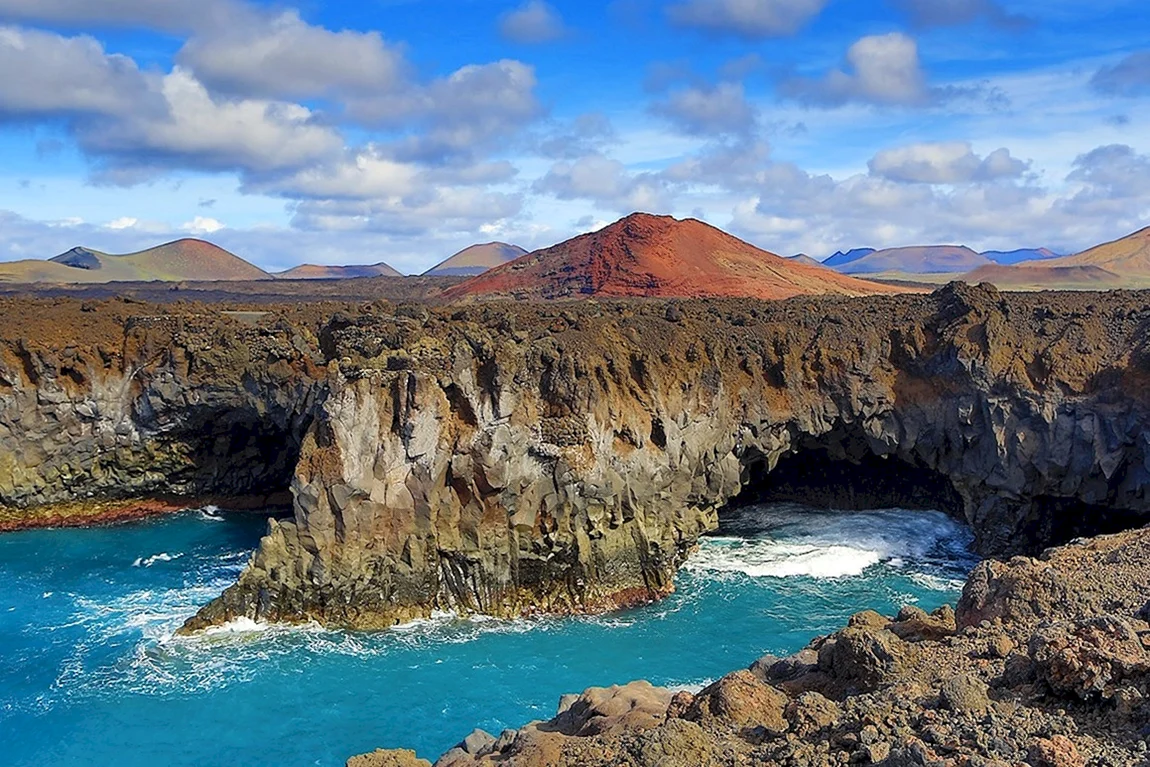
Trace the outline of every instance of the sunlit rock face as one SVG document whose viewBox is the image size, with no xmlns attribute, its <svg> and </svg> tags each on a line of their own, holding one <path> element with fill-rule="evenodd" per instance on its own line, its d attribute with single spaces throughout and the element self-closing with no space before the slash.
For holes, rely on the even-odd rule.
<svg viewBox="0 0 1150 767">
<path fill-rule="evenodd" d="M 373 628 L 447 609 L 494 614 L 592 612 L 654 599 L 668 592 L 675 571 L 732 498 L 806 494 L 810 500 L 840 506 L 845 493 L 828 488 L 854 473 L 867 481 L 857 503 L 948 509 L 971 523 L 983 553 L 1030 551 L 1083 534 L 1127 527 L 1147 518 L 1148 304 L 1140 295 L 1000 295 L 988 287 L 951 286 L 931 296 L 859 299 L 801 299 L 780 303 L 735 301 L 514 306 L 366 314 L 332 323 L 322 341 L 336 365 L 303 445 L 293 484 L 296 517 L 273 527 L 241 581 L 187 625 L 193 629 L 239 616 Z"/>
<path fill-rule="evenodd" d="M 1141 293 L 1001 295 L 991 288 L 953 285 L 934 294 L 846 299 L 575 302 L 432 308 L 383 302 L 325 307 L 272 306 L 262 312 L 225 313 L 191 304 L 159 314 L 153 306 L 59 301 L 27 318 L 14 302 L 0 337 L 0 505 L 6 519 L 43 505 L 137 498 L 229 499 L 248 504 L 294 499 L 294 518 L 274 524 L 241 581 L 189 623 L 189 630 L 238 617 L 372 628 L 445 610 L 503 615 L 594 612 L 656 599 L 670 591 L 674 573 L 731 500 L 795 500 L 837 508 L 892 506 L 945 509 L 971 524 L 982 553 L 1028 552 L 1084 534 L 1127 528 L 1149 518 L 1150 301 Z"/>
</svg>

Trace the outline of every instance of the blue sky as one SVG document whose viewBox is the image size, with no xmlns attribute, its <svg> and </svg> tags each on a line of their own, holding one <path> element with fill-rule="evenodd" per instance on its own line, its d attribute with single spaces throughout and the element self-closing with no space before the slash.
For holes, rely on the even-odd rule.
<svg viewBox="0 0 1150 767">
<path fill-rule="evenodd" d="M 237 0 L 0 0 L 0 260 L 49 257 L 78 244 L 121 253 L 187 234 L 206 237 L 269 269 L 312 263 L 388 262 L 405 272 L 419 272 L 471 242 L 501 239 L 530 248 L 547 245 L 638 210 L 703 218 L 774 252 L 825 256 L 840 248 L 957 242 L 984 249 L 1048 246 L 1069 253 L 1150 224 L 1150 53 L 1142 3 L 1117 1 L 881 0 L 615 0 L 611 2 L 448 0 L 271 3 Z"/>
</svg>

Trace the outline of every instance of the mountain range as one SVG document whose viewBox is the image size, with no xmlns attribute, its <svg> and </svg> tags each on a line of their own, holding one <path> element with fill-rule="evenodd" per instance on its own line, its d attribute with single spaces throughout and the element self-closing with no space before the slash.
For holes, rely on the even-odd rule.
<svg viewBox="0 0 1150 767">
<path fill-rule="evenodd" d="M 49 260 L 29 260 L 0 263 L 0 282 L 19 283 L 97 283 L 127 281 L 245 281 L 274 279 L 269 273 L 211 243 L 195 239 L 183 239 L 131 254 L 113 255 L 80 246 Z"/>
</svg>

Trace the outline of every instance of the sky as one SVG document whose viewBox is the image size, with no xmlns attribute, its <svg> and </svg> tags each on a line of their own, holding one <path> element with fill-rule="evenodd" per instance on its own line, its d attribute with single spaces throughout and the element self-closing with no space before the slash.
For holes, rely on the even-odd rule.
<svg viewBox="0 0 1150 767">
<path fill-rule="evenodd" d="M 1143 0 L 611 0 L 361 0 L 355 2 L 219 0 L 0 0 L 0 260 L 48 258 L 77 245 L 124 253 L 183 236 L 204 237 L 271 271 L 306 263 L 389 263 L 405 273 L 419 273 L 471 243 L 501 240 L 533 250 L 600 227 L 633 211 L 701 218 L 772 252 L 825 257 L 842 248 L 964 243 L 979 250 L 1045 247 L 1069 254 L 1150 225 L 1150 48 Z"/>
</svg>

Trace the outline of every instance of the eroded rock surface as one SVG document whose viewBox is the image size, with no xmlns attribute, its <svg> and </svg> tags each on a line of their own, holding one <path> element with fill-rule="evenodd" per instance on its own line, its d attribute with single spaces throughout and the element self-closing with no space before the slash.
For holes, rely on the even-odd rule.
<svg viewBox="0 0 1150 767">
<path fill-rule="evenodd" d="M 930 615 L 909 608 L 893 619 L 862 612 L 841 631 L 815 641 L 792 659 L 764 659 L 747 671 L 735 671 L 696 695 L 658 690 L 640 682 L 617 688 L 588 690 L 567 709 L 582 712 L 575 728 L 568 713 L 509 732 L 473 751 L 454 750 L 437 761 L 437 767 L 587 767 L 665 767 L 759 765 L 818 767 L 846 764 L 928 767 L 1126 767 L 1150 764 L 1150 627 L 1139 614 L 1150 595 L 1150 528 L 1067 545 L 1035 559 L 1022 557 L 992 566 L 992 589 L 987 590 L 985 573 L 972 576 L 956 614 L 946 607 Z M 1070 602 L 1057 600 L 1049 585 L 1056 580 L 1081 597 Z M 1044 616 L 1013 609 L 1022 600 L 1035 600 Z M 988 610 L 1001 617 L 983 619 Z"/>
<path fill-rule="evenodd" d="M 510 615 L 599 611 L 656 599 L 670 591 L 674 573 L 728 502 L 742 492 L 846 507 L 890 503 L 912 508 L 943 508 L 971 523 L 982 553 L 1030 553 L 1077 535 L 1129 528 L 1147 518 L 1150 469 L 1150 300 L 1142 293 L 1011 295 L 955 284 L 928 296 L 596 303 L 446 307 L 388 304 L 222 307 L 104 302 L 2 300 L 9 321 L 0 334 L 0 512 L 19 515 L 21 509 L 83 499 L 257 497 L 292 489 L 295 517 L 273 525 L 241 580 L 188 624 L 189 631 L 240 616 L 370 629 L 444 610 Z M 818 659 L 833 665 L 847 650 L 869 656 L 881 673 L 891 641 L 884 636 Z M 1031 601 L 1002 605 L 991 598 L 985 614 L 1041 609 Z M 989 600 L 996 579 L 985 572 Z"/>
<path fill-rule="evenodd" d="M 991 288 L 952 285 L 930 296 L 743 302 L 506 305 L 346 316 L 331 323 L 319 339 L 328 357 L 339 362 L 304 444 L 294 480 L 295 519 L 274 527 L 240 582 L 188 624 L 190 630 L 241 615 L 264 620 L 316 620 L 331 625 L 373 629 L 445 609 L 499 615 L 592 612 L 656 599 L 671 590 L 673 575 L 702 534 L 717 526 L 717 511 L 745 489 L 839 506 L 887 504 L 948 510 L 971 523 L 982 553 L 1031 552 L 1078 535 L 1124 529 L 1148 517 L 1150 466 L 1150 307 L 1144 294 L 1000 295 Z M 833 665 L 848 650 L 872 658 L 875 674 L 902 660 L 888 651 L 901 637 L 866 636 L 819 661 Z"/>
</svg>

